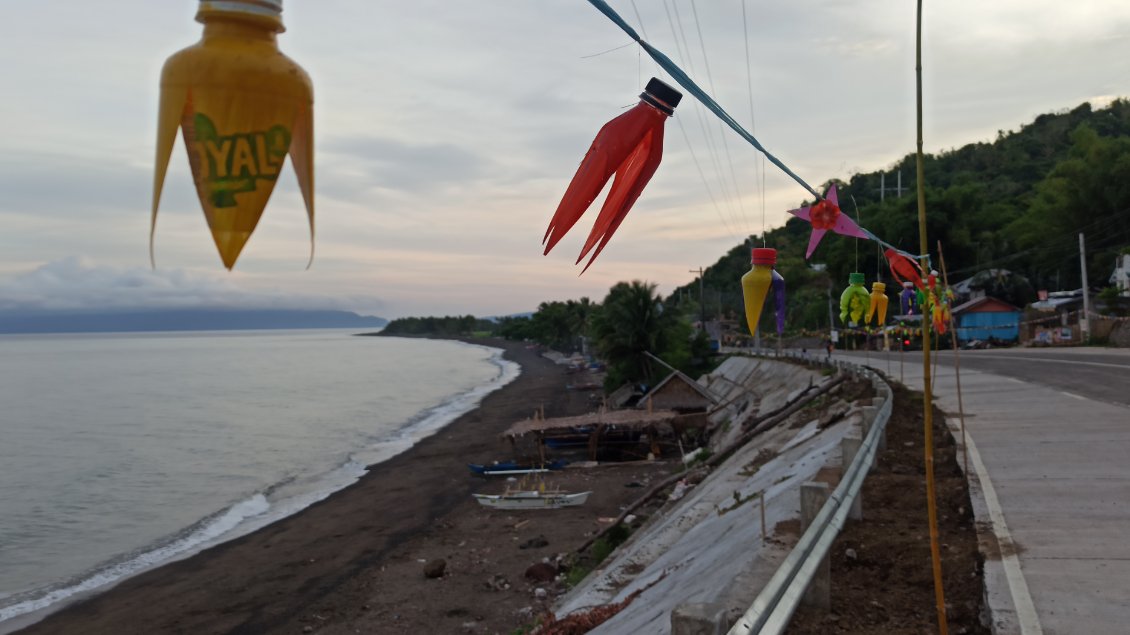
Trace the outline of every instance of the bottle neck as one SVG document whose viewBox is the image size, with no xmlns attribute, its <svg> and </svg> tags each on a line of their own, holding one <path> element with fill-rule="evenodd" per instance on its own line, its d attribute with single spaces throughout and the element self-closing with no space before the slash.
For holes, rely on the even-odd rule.
<svg viewBox="0 0 1130 635">
<path fill-rule="evenodd" d="M 646 105 L 667 117 L 673 116 L 673 108 L 646 92 L 640 95 L 640 103 Z"/>
<path fill-rule="evenodd" d="M 204 21 L 203 38 L 207 40 L 220 39 L 231 39 L 252 40 L 277 45 L 277 33 L 269 24 L 253 19 L 244 19 L 237 17 L 208 16 Z"/>
</svg>

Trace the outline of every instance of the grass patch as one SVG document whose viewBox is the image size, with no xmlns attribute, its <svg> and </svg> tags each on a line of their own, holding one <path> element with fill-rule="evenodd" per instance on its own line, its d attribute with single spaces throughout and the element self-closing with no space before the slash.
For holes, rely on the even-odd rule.
<svg viewBox="0 0 1130 635">
<path fill-rule="evenodd" d="M 632 533 L 622 522 L 609 529 L 607 533 L 593 542 L 586 555 L 575 560 L 570 566 L 565 578 L 565 584 L 571 589 L 581 582 L 620 545 L 624 543 Z"/>
</svg>

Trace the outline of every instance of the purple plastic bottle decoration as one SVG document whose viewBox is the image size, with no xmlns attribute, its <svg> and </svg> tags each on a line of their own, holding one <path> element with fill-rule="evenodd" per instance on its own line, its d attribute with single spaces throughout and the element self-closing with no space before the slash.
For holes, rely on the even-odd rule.
<svg viewBox="0 0 1130 635">
<path fill-rule="evenodd" d="M 774 292 L 776 324 L 778 336 L 783 335 L 785 320 L 785 312 L 786 290 L 785 279 L 775 270 L 772 271 L 772 287 Z"/>
<path fill-rule="evenodd" d="M 909 315 L 914 314 L 916 303 L 916 292 L 913 283 L 908 281 L 903 283 L 904 288 L 900 295 L 900 310 L 902 315 Z"/>
</svg>

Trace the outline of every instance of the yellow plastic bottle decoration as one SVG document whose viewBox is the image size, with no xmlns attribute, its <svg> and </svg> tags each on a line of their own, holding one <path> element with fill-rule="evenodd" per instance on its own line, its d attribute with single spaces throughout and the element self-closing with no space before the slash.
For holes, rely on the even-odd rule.
<svg viewBox="0 0 1130 635">
<path fill-rule="evenodd" d="M 874 282 L 870 296 L 870 307 L 867 314 L 866 322 L 871 324 L 873 316 L 877 316 L 877 325 L 881 326 L 885 325 L 888 306 L 888 298 L 885 292 L 885 284 L 880 282 Z"/>
<path fill-rule="evenodd" d="M 305 70 L 278 50 L 277 34 L 285 30 L 281 18 L 282 0 L 201 0 L 195 20 L 205 24 L 201 41 L 170 56 L 162 69 L 150 241 L 151 260 L 157 211 L 177 129 L 181 129 L 200 203 L 225 267 L 231 269 L 258 222 L 272 192 L 286 156 L 290 156 L 305 203 L 311 231 L 311 262 L 313 257 L 314 213 L 313 103 L 311 82 Z"/>
<path fill-rule="evenodd" d="M 870 306 L 870 297 L 864 286 L 865 280 L 864 273 L 849 273 L 849 286 L 842 292 L 840 300 L 840 320 L 847 324 L 850 313 L 851 324 L 860 324 L 863 318 L 867 313 Z"/>
<path fill-rule="evenodd" d="M 744 303 L 748 329 L 752 336 L 756 333 L 762 310 L 770 287 L 774 286 L 775 278 L 779 280 L 779 292 L 776 301 L 778 305 L 778 331 L 782 330 L 784 281 L 773 269 L 776 262 L 776 249 L 768 248 L 753 248 L 751 255 L 752 267 L 741 279 Z"/>
</svg>

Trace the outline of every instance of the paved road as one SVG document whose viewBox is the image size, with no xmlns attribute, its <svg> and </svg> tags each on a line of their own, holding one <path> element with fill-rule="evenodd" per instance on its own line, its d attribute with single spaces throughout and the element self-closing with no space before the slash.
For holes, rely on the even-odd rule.
<svg viewBox="0 0 1130 635">
<path fill-rule="evenodd" d="M 969 350 L 959 352 L 961 369 L 995 374 L 1049 387 L 1066 393 L 1070 396 L 1087 398 L 1114 404 L 1130 406 L 1130 349 L 1087 348 L 1056 349 L 1052 348 Z M 938 373 L 946 372 L 951 375 L 954 358 L 952 351 L 940 351 L 937 355 Z M 917 377 L 921 372 L 921 351 L 902 353 L 904 366 L 913 366 Z M 873 352 L 869 355 L 872 366 L 887 372 L 887 352 Z M 898 379 L 900 353 L 890 353 L 890 375 Z M 841 354 L 857 363 L 869 356 L 859 352 L 845 352 Z"/>
<path fill-rule="evenodd" d="M 986 559 L 986 585 L 997 633 L 1119 635 L 1130 632 L 1130 491 L 1130 351 L 1093 348 L 1068 349 L 1008 349 L 961 352 L 961 379 L 967 431 L 972 494 L 978 519 L 992 528 L 1002 555 Z M 901 367 L 896 352 L 888 363 L 886 353 L 837 353 L 835 357 L 873 366 L 915 390 L 922 387 L 921 354 L 908 352 Z M 950 366 L 952 352 L 942 353 L 934 380 L 935 403 L 948 414 L 951 427 L 957 424 L 956 382 Z"/>
</svg>

